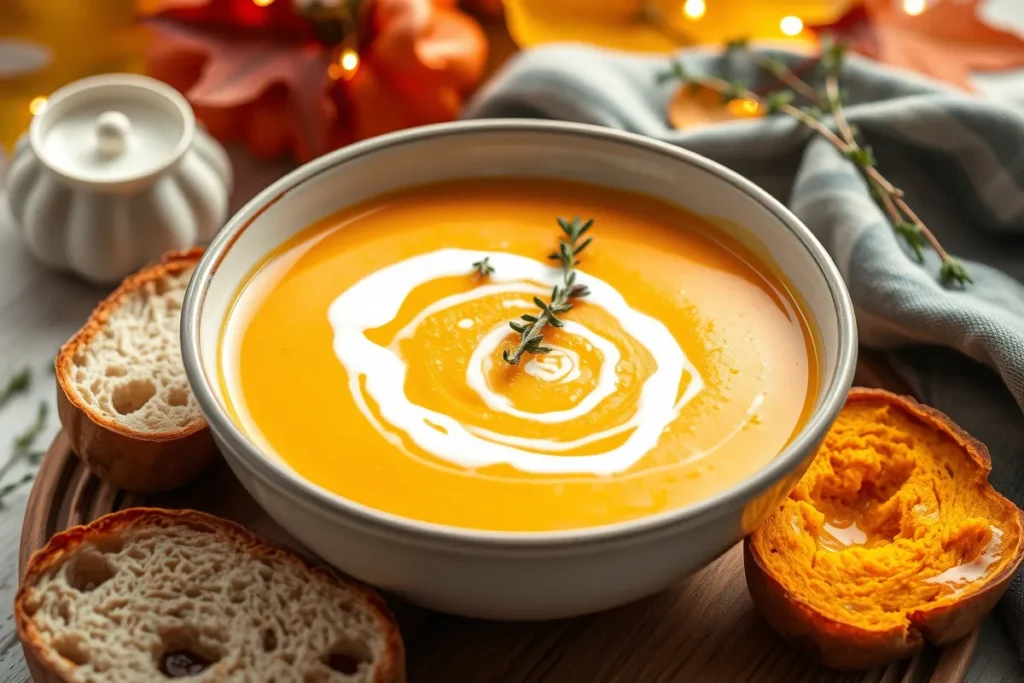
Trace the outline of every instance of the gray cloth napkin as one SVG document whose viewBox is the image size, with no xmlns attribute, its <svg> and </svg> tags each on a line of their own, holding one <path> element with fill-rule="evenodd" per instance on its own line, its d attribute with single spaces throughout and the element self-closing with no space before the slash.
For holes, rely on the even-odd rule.
<svg viewBox="0 0 1024 683">
<path fill-rule="evenodd" d="M 994 486 L 1024 507 L 1024 237 L 1024 114 L 997 103 L 972 97 L 909 73 L 888 69 L 866 60 L 849 57 L 841 80 L 848 96 L 847 118 L 863 132 L 887 178 L 906 191 L 907 199 L 948 250 L 964 261 L 976 283 L 964 289 L 946 289 L 937 282 L 938 260 L 930 251 L 925 267 L 916 263 L 892 230 L 855 168 L 825 141 L 784 115 L 677 132 L 668 124 L 665 111 L 673 86 L 656 84 L 656 76 L 667 69 L 669 57 L 625 54 L 580 45 L 556 45 L 528 51 L 513 59 L 466 108 L 466 118 L 515 117 L 557 119 L 625 129 L 685 147 L 732 168 L 772 193 L 800 217 L 828 250 L 845 279 L 855 305 L 862 345 L 887 350 L 898 371 L 924 401 L 942 410 L 991 448 Z M 711 73 L 763 84 L 752 65 L 705 52 L 686 51 L 678 57 L 689 71 Z M 1000 608 L 1024 658 L 1024 573 L 1018 573 Z M 800 60 L 793 55 L 775 54 L 792 64 Z"/>
</svg>

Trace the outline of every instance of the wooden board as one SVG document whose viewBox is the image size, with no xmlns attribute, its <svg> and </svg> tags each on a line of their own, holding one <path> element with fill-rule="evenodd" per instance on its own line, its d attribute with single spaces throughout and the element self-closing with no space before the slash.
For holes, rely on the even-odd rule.
<svg viewBox="0 0 1024 683">
<path fill-rule="evenodd" d="M 542 623 L 505 623 L 474 621 L 430 612 L 393 598 L 388 599 L 398 617 L 406 643 L 409 683 L 613 683 L 699 682 L 704 683 L 959 683 L 964 680 L 977 642 L 977 632 L 942 651 L 929 647 L 914 659 L 862 674 L 829 671 L 793 650 L 756 615 L 745 585 L 740 547 L 736 546 L 715 562 L 669 590 L 635 604 L 588 617 Z M 197 483 L 171 493 L 145 497 L 118 491 L 93 477 L 70 451 L 66 437 L 61 433 L 48 451 L 29 499 L 20 546 L 20 566 L 55 533 L 73 525 L 86 523 L 108 512 L 138 505 L 201 509 L 236 521 L 272 540 L 309 555 L 256 505 L 224 464 Z M 859 382 L 900 389 L 881 365 L 862 364 Z"/>
</svg>

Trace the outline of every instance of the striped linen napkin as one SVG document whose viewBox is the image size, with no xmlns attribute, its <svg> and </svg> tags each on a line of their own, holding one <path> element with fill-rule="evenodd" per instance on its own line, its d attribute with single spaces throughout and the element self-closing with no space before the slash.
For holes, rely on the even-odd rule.
<svg viewBox="0 0 1024 683">
<path fill-rule="evenodd" d="M 665 112 L 674 85 L 658 85 L 656 76 L 668 68 L 667 57 L 620 53 L 582 45 L 552 45 L 518 54 L 468 105 L 465 118 L 521 117 L 564 120 L 623 129 L 685 147 L 732 168 L 773 194 L 806 223 L 831 254 L 848 285 L 856 310 L 861 343 L 885 351 L 899 373 L 925 402 L 939 408 L 991 448 L 993 485 L 1024 508 L 1024 158 L 1024 113 L 993 101 L 972 97 L 918 76 L 850 56 L 841 79 L 847 94 L 847 114 L 871 146 L 887 178 L 906 191 L 907 199 L 949 251 L 962 259 L 976 283 L 964 289 L 946 289 L 937 282 L 938 258 L 929 251 L 926 266 L 918 265 L 892 230 L 855 168 L 828 143 L 786 116 L 742 120 L 682 132 L 670 127 Z M 1020 572 L 1000 606 L 1024 659 L 1024 574 Z M 723 74 L 723 57 L 688 50 L 678 56 L 688 72 Z M 758 84 L 756 68 L 729 61 L 730 75 Z M 798 56 L 774 54 L 795 66 Z"/>
</svg>

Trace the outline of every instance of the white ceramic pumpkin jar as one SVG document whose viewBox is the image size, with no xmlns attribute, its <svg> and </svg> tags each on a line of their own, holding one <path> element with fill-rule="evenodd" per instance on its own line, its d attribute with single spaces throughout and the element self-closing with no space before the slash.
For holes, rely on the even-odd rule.
<svg viewBox="0 0 1024 683">
<path fill-rule="evenodd" d="M 196 125 L 195 115 L 183 96 L 162 82 L 144 76 L 128 74 L 110 74 L 83 79 L 55 91 L 16 146 L 6 179 L 11 215 L 29 251 L 47 267 L 72 272 L 95 284 L 111 285 L 167 251 L 190 247 L 210 240 L 226 219 L 232 180 L 230 161 L 222 147 Z"/>
</svg>

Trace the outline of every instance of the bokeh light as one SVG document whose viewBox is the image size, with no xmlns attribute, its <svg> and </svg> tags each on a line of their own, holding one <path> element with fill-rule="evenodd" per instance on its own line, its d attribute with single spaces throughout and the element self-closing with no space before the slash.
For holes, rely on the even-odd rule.
<svg viewBox="0 0 1024 683">
<path fill-rule="evenodd" d="M 704 16 L 706 9 L 705 0 L 686 0 L 683 6 L 683 13 L 688 19 L 697 20 Z"/>
<path fill-rule="evenodd" d="M 802 20 L 795 16 L 785 16 L 780 23 L 780 28 L 783 33 L 788 36 L 795 36 L 801 33 L 804 26 Z"/>
<path fill-rule="evenodd" d="M 47 97 L 41 96 L 33 98 L 29 104 L 29 110 L 32 115 L 40 115 L 45 111 L 48 103 Z"/>
<path fill-rule="evenodd" d="M 927 7 L 927 0 L 903 0 L 903 9 L 908 15 L 915 16 L 922 14 Z"/>
</svg>

